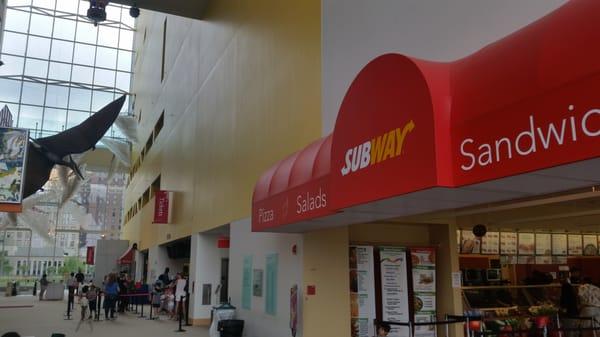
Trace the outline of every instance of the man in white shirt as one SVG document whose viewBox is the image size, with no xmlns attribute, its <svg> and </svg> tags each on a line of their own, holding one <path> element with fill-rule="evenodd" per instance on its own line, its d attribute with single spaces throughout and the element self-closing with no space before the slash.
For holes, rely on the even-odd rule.
<svg viewBox="0 0 600 337">
<path fill-rule="evenodd" d="M 183 304 L 186 300 L 186 290 L 187 280 L 183 277 L 181 273 L 177 273 L 177 275 L 175 281 L 175 307 L 176 313 L 181 314 L 183 314 Z"/>
</svg>

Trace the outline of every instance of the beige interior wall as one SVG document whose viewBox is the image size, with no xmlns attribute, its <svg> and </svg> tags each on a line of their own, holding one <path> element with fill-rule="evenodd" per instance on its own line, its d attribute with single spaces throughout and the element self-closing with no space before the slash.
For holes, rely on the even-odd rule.
<svg viewBox="0 0 600 337">
<path fill-rule="evenodd" d="M 349 271 L 348 253 L 349 239 L 348 226 L 333 229 L 321 230 L 304 234 L 303 242 L 304 248 L 304 265 L 303 269 L 304 287 L 303 292 L 304 296 L 303 317 L 303 337 L 322 337 L 329 336 L 350 337 L 350 312 Z M 308 285 L 313 285 L 317 288 L 315 295 L 307 295 L 306 290 Z"/>
<path fill-rule="evenodd" d="M 139 136 L 141 143 L 133 145 L 133 157 L 137 158 L 161 113 L 165 112 L 164 126 L 126 191 L 125 213 L 160 173 L 161 188 L 175 192 L 173 222 L 168 225 L 153 225 L 145 215 L 124 225 L 123 237 L 135 241 L 142 235 L 141 249 L 217 227 L 235 220 L 249 217 L 253 188 L 259 176 L 273 164 L 321 137 L 320 42 L 320 1 L 241 0 L 237 1 L 210 1 L 204 20 L 193 20 L 145 10 L 138 19 L 135 40 L 136 52 L 132 93 L 136 95 L 134 113 L 141 116 Z M 165 57 L 165 78 L 161 81 L 163 33 L 165 18 L 167 23 Z M 129 230 L 135 221 L 139 221 L 139 230 Z M 142 213 L 149 212 L 152 199 Z"/>
</svg>

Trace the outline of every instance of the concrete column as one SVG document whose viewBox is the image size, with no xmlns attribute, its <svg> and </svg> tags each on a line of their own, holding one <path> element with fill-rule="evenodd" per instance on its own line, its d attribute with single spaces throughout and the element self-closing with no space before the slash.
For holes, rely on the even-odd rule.
<svg viewBox="0 0 600 337">
<path fill-rule="evenodd" d="M 463 309 L 462 306 L 461 292 L 460 288 L 452 288 L 452 272 L 460 272 L 459 265 L 459 257 L 457 245 L 456 233 L 457 227 L 455 223 L 450 224 L 430 225 L 430 242 L 438 246 L 436 261 L 437 276 L 436 274 L 437 286 L 436 302 L 439 317 L 445 314 L 462 314 Z M 450 336 L 461 336 L 462 332 L 462 325 L 456 324 L 450 328 Z M 446 332 L 441 330 L 437 332 L 442 335 Z"/>
<path fill-rule="evenodd" d="M 139 251 L 135 251 L 135 263 L 134 280 L 137 281 L 142 281 L 143 279 L 143 269 L 145 261 L 144 260 L 144 254 Z M 147 279 L 151 282 L 153 280 Z"/>
<path fill-rule="evenodd" d="M 218 304 L 218 297 L 215 293 L 216 289 L 220 283 L 221 271 L 221 260 L 229 256 L 229 249 L 218 248 L 217 245 L 218 236 L 206 234 L 193 234 L 191 241 L 190 270 L 190 278 L 189 282 L 191 295 L 189 314 L 193 325 L 210 325 L 210 320 L 212 307 Z M 206 304 L 202 304 L 203 290 L 205 285 L 210 285 L 210 301 Z"/>
</svg>

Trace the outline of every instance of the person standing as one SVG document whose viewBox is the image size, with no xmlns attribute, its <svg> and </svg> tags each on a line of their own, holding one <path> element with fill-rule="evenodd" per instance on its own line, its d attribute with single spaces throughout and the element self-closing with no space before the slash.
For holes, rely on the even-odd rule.
<svg viewBox="0 0 600 337">
<path fill-rule="evenodd" d="M 68 301 L 70 309 L 71 310 L 73 310 L 74 302 L 75 292 L 78 287 L 77 281 L 73 272 L 70 272 L 70 277 L 67 281 L 68 293 Z"/>
<path fill-rule="evenodd" d="M 97 308 L 97 298 L 98 294 L 96 286 L 92 283 L 89 286 L 86 296 L 88 300 L 90 313 L 89 318 L 91 319 L 93 318 Z"/>
<path fill-rule="evenodd" d="M 114 320 L 115 307 L 116 301 L 118 297 L 119 292 L 119 288 L 118 284 L 116 280 L 116 275 L 112 273 L 108 275 L 108 279 L 104 287 L 105 299 L 104 301 L 105 319 L 109 319 Z"/>
<path fill-rule="evenodd" d="M 46 292 L 49 282 L 47 279 L 47 275 L 45 274 L 44 273 L 42 277 L 40 280 L 40 288 L 39 299 L 40 301 L 44 299 L 43 298 Z"/>
<path fill-rule="evenodd" d="M 79 286 L 83 284 L 85 278 L 83 273 L 82 272 L 79 268 L 77 274 L 75 274 L 75 279 L 77 282 L 77 286 L 76 291 L 77 289 L 77 295 L 79 295 Z"/>
<path fill-rule="evenodd" d="M 174 286 L 175 288 L 175 305 L 176 315 L 183 315 L 183 306 L 186 299 L 186 288 L 187 282 L 185 278 L 183 277 L 181 273 L 177 273 Z"/>
<path fill-rule="evenodd" d="M 170 286 L 171 281 L 169 275 L 170 268 L 166 267 L 164 273 L 159 276 L 159 279 L 162 283 L 165 288 Z"/>
</svg>

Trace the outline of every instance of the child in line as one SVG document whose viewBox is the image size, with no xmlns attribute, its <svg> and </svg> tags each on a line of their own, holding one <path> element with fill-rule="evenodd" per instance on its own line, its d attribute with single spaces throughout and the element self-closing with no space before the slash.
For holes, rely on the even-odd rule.
<svg viewBox="0 0 600 337">
<path fill-rule="evenodd" d="M 161 305 L 162 283 L 159 281 L 154 284 L 154 287 L 152 295 L 152 306 L 154 311 L 155 319 L 159 319 L 159 316 Z"/>
<path fill-rule="evenodd" d="M 95 316 L 97 309 L 97 298 L 98 292 L 96 286 L 92 283 L 91 283 L 86 294 L 86 297 L 88 300 L 90 314 L 89 315 L 89 319 L 91 319 Z"/>
</svg>

